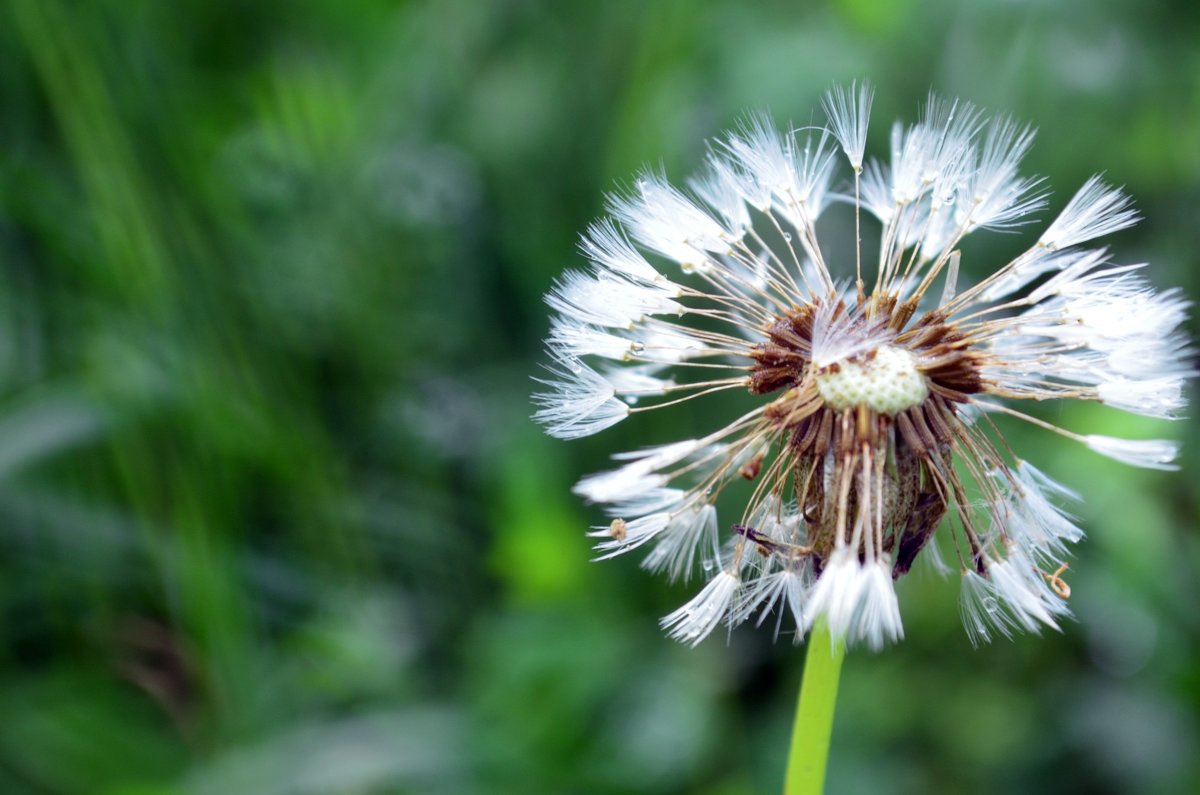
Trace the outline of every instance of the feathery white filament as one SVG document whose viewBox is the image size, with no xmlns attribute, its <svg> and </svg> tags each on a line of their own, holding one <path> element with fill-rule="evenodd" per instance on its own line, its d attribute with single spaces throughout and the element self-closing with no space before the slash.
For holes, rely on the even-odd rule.
<svg viewBox="0 0 1200 795">
<path fill-rule="evenodd" d="M 587 355 L 594 355 L 617 360 L 627 359 L 633 348 L 634 341 L 611 333 L 599 328 L 588 326 L 559 316 L 553 320 L 548 344 L 558 354 L 576 358 Z"/>
<path fill-rule="evenodd" d="M 1049 562 L 1066 554 L 1066 543 L 1076 543 L 1083 538 L 1083 531 L 1057 506 L 1052 502 L 1049 495 L 1079 501 L 1079 496 L 1059 484 L 1024 460 L 1012 470 L 1017 486 L 1009 496 L 1007 521 L 1004 531 L 1030 559 Z"/>
<path fill-rule="evenodd" d="M 554 309 L 573 321 L 607 327 L 628 328 L 652 315 L 683 314 L 683 307 L 673 299 L 679 292 L 670 289 L 654 288 L 605 273 L 598 276 L 592 276 L 576 271 L 567 271 L 546 298 L 547 303 Z"/>
<path fill-rule="evenodd" d="M 1179 419 L 1179 413 L 1187 403 L 1184 393 L 1184 380 L 1182 374 L 1142 380 L 1134 380 L 1126 378 L 1117 378 L 1100 383 L 1097 389 L 1100 400 L 1106 404 L 1127 412 L 1164 419 Z"/>
<path fill-rule="evenodd" d="M 1058 630 L 1056 617 L 1070 615 L 1066 603 L 1051 590 L 1031 561 L 1018 551 L 1013 551 L 1008 558 L 1001 560 L 988 560 L 986 567 L 991 593 L 1008 613 L 1008 617 L 1013 623 L 1028 632 L 1037 633 L 1042 625 Z"/>
<path fill-rule="evenodd" d="M 779 632 L 783 611 L 789 612 L 797 629 L 796 642 L 801 640 L 806 623 L 805 618 L 805 605 L 809 584 L 803 572 L 790 567 L 766 574 L 753 581 L 746 590 L 746 594 L 739 609 L 738 619 L 744 620 L 758 610 L 759 614 L 757 625 L 762 625 L 773 610 L 778 612 L 776 626 L 776 636 Z"/>
<path fill-rule="evenodd" d="M 598 542 L 595 547 L 596 551 L 605 553 L 594 559 L 598 561 L 608 559 L 641 546 L 664 531 L 673 520 L 673 515 L 664 511 L 647 515 L 628 522 L 617 520 L 621 529 L 619 536 L 613 535 L 612 526 L 598 527 L 588 534 L 594 537 L 602 537 L 606 539 Z"/>
<path fill-rule="evenodd" d="M 692 646 L 696 646 L 711 633 L 727 614 L 740 584 L 738 577 L 728 571 L 723 570 L 709 581 L 697 596 L 675 611 L 662 618 L 660 624 L 672 638 Z"/>
<path fill-rule="evenodd" d="M 854 308 L 846 309 L 839 304 L 827 301 L 819 305 L 813 315 L 812 327 L 811 356 L 813 362 L 819 369 L 864 355 L 891 342 L 894 334 L 882 324 L 862 324 L 860 311 Z"/>
<path fill-rule="evenodd" d="M 995 633 L 1010 639 L 1017 623 L 1001 603 L 992 584 L 975 572 L 969 571 L 963 574 L 960 591 L 960 611 L 965 630 L 972 645 L 977 647 L 983 643 L 989 643 Z"/>
<path fill-rule="evenodd" d="M 1019 127 L 1012 119 L 1004 118 L 993 122 L 989 127 L 981 148 L 978 162 L 968 175 L 963 187 L 965 201 L 959 203 L 958 216 L 959 223 L 969 223 L 969 228 L 982 228 L 1003 229 L 1026 222 L 1026 216 L 1044 207 L 1046 194 L 1033 192 L 1041 182 L 1039 178 L 1020 177 L 1018 167 L 1034 138 L 1034 131 L 1029 127 Z"/>
<path fill-rule="evenodd" d="M 662 368 L 655 364 L 635 366 L 621 366 L 602 367 L 601 375 L 613 388 L 616 394 L 625 395 L 625 401 L 632 406 L 641 398 L 664 394 L 676 383 L 671 379 L 662 379 L 655 374 Z"/>
<path fill-rule="evenodd" d="M 854 83 L 847 89 L 841 86 L 833 86 L 823 96 L 822 103 L 831 125 L 832 129 L 851 165 L 857 171 L 861 170 L 866 141 L 866 136 L 873 95 L 873 89 L 865 82 L 860 85 Z"/>
<path fill-rule="evenodd" d="M 666 484 L 666 478 L 658 474 L 659 470 L 674 465 L 695 451 L 699 445 L 698 440 L 687 440 L 679 442 L 627 453 L 621 453 L 614 456 L 617 460 L 626 460 L 631 462 L 615 470 L 587 476 L 574 487 L 574 492 L 592 502 L 613 502 L 641 495 Z"/>
<path fill-rule="evenodd" d="M 666 572 L 670 581 L 680 580 L 687 581 L 694 569 L 697 556 L 701 550 L 708 550 L 709 560 L 717 560 L 719 547 L 716 508 L 710 504 L 706 503 L 694 507 L 677 521 L 673 521 L 659 537 L 654 547 L 642 563 L 643 568 L 656 572 Z"/>
<path fill-rule="evenodd" d="M 777 208 L 799 232 L 810 232 L 826 203 L 826 197 L 834 163 L 834 150 L 829 144 L 829 133 L 825 131 L 815 143 L 810 135 L 801 143 L 794 134 L 781 135 L 768 116 L 758 115 L 750 117 L 740 134 L 730 135 L 723 143 L 732 164 L 727 174 L 739 184 L 747 202 L 764 212 Z"/>
<path fill-rule="evenodd" d="M 634 194 L 627 196 L 609 196 L 609 209 L 630 231 L 639 242 L 662 255 L 677 262 L 686 270 L 709 266 L 709 252 L 726 252 L 737 235 L 726 229 L 692 201 L 668 183 L 663 176 L 653 173 L 644 173 L 637 179 Z"/>
<path fill-rule="evenodd" d="M 742 188 L 743 179 L 729 162 L 718 156 L 710 155 L 708 162 L 708 171 L 700 177 L 689 180 L 689 185 L 698 197 L 713 210 L 720 215 L 725 225 L 733 234 L 733 238 L 740 239 L 751 226 L 752 221 Z"/>
<path fill-rule="evenodd" d="M 627 495 L 615 498 L 604 506 L 605 513 L 611 517 L 625 519 L 643 516 L 651 513 L 680 511 L 688 504 L 695 505 L 694 494 L 683 489 L 659 487 L 654 487 L 636 492 L 631 490 Z M 666 482 L 667 478 L 655 476 L 662 482 Z"/>
<path fill-rule="evenodd" d="M 612 219 L 606 218 L 591 225 L 581 239 L 580 247 L 583 252 L 592 262 L 616 275 L 622 276 L 628 279 L 654 285 L 671 285 L 670 281 L 655 269 L 627 238 Z"/>
<path fill-rule="evenodd" d="M 1171 440 L 1130 440 L 1098 435 L 1089 435 L 1083 438 L 1089 448 L 1098 453 L 1114 460 L 1136 467 L 1166 470 L 1177 470 L 1179 466 L 1173 463 L 1178 454 L 1179 443 Z"/>
<path fill-rule="evenodd" d="M 1050 250 L 1057 250 L 1110 234 L 1133 225 L 1140 219 L 1138 213 L 1131 208 L 1132 200 L 1119 189 L 1113 188 L 1102 182 L 1099 175 L 1094 175 L 1081 187 L 1040 239 L 1040 243 Z"/>
<path fill-rule="evenodd" d="M 542 408 L 534 414 L 534 419 L 544 424 L 549 434 L 562 439 L 572 439 L 590 435 L 618 423 L 630 414 L 628 405 L 617 399 L 613 388 L 603 377 L 576 359 L 568 363 L 548 368 L 555 379 L 535 379 L 554 390 L 533 395 L 533 401 Z"/>
<path fill-rule="evenodd" d="M 824 616 L 832 635 L 851 643 L 864 642 L 873 649 L 880 649 L 885 642 L 893 642 L 903 637 L 903 629 L 889 566 L 882 561 L 859 563 L 857 551 L 846 546 L 834 551 L 811 592 L 805 613 L 806 629 L 810 630 L 818 618 Z"/>
</svg>

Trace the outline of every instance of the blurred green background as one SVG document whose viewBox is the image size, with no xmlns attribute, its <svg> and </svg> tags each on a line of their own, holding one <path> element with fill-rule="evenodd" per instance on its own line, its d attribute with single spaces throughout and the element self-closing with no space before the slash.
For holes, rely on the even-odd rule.
<svg viewBox="0 0 1200 795">
<path fill-rule="evenodd" d="M 347 793 L 754 793 L 778 791 L 803 650 L 747 628 L 690 650 L 664 639 L 655 622 L 691 593 L 640 571 L 632 558 L 595 566 L 582 530 L 600 518 L 568 493 L 579 474 L 608 467 L 607 454 L 713 427 L 712 405 L 567 444 L 546 438 L 527 418 L 548 316 L 540 298 L 563 267 L 579 264 L 575 235 L 602 210 L 603 194 L 647 162 L 682 180 L 700 161 L 705 141 L 753 108 L 806 123 L 830 81 L 867 77 L 878 87 L 869 151 L 883 152 L 891 118 L 912 119 L 930 87 L 1034 122 L 1041 130 L 1026 169 L 1049 176 L 1055 209 L 1096 170 L 1134 194 L 1146 220 L 1111 242 L 1121 261 L 1152 261 L 1154 282 L 1200 296 L 1200 7 L 1188 2 L 840 0 L 827 6 L 792 2 L 485 2 L 9 0 L 0 18 L 0 792 L 112 795 Z M 1082 431 L 1186 438 L 1182 473 L 1131 471 L 1050 437 L 1007 425 L 1014 447 L 1086 497 L 1077 511 L 1090 535 L 1069 571 L 1077 624 L 973 651 L 958 621 L 956 583 L 918 572 L 899 588 L 908 639 L 881 654 L 852 653 L 845 670 L 830 773 L 831 793 L 1200 792 L 1200 536 L 1197 531 L 1198 425 L 1135 420 L 1100 409 L 1045 406 L 1045 416 Z M 963 267 L 977 276 L 1033 238 L 1030 230 L 975 243 Z"/>
</svg>

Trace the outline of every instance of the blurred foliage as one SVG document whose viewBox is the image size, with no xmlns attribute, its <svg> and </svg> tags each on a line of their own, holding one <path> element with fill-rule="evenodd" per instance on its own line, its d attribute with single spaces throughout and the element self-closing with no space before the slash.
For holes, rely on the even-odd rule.
<svg viewBox="0 0 1200 795">
<path fill-rule="evenodd" d="M 544 439 L 528 420 L 528 394 L 547 320 L 539 298 L 561 268 L 576 262 L 575 234 L 602 210 L 603 193 L 649 162 L 680 178 L 699 162 L 705 139 L 756 107 L 805 121 L 829 82 L 867 76 L 878 86 L 872 141 L 879 150 L 891 117 L 911 118 L 930 86 L 1040 125 L 1029 169 L 1049 176 L 1057 205 L 1096 170 L 1136 195 L 1146 221 L 1113 243 L 1121 260 L 1154 262 L 1153 279 L 1200 296 L 1195 225 L 1200 200 L 1200 10 L 1186 2 L 843 0 L 826 5 L 773 2 L 506 2 L 13 0 L 0 11 L 0 673 L 0 792 L 123 795 L 242 793 L 758 793 L 778 790 L 802 651 L 747 629 L 689 651 L 662 638 L 654 621 L 687 595 L 626 561 L 593 567 L 582 530 L 597 519 L 568 493 L 571 482 L 612 453 L 708 426 L 709 405 L 570 445 Z M 1085 495 L 1079 513 L 1091 536 L 1070 569 L 1078 624 L 973 651 L 959 626 L 954 586 L 924 572 L 901 585 L 908 640 L 883 654 L 852 654 L 845 670 L 830 778 L 832 793 L 1193 792 L 1200 790 L 1200 545 L 1195 487 L 1200 440 L 1196 424 L 1135 421 L 1101 410 L 1046 407 L 1066 425 L 1103 432 L 1187 437 L 1183 474 L 1130 471 L 1047 437 L 1012 427 L 1013 445 Z M 979 273 L 1025 238 L 997 236 L 969 247 L 963 267 Z"/>
</svg>

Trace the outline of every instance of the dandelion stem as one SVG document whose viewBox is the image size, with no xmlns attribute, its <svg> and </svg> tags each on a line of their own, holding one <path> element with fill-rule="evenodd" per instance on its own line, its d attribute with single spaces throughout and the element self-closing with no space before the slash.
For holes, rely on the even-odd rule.
<svg viewBox="0 0 1200 795">
<path fill-rule="evenodd" d="M 813 628 L 809 641 L 800 694 L 797 706 L 785 782 L 785 795 L 820 795 L 823 789 L 840 672 L 845 650 L 843 641 L 834 642 L 825 622 L 821 621 Z"/>
</svg>

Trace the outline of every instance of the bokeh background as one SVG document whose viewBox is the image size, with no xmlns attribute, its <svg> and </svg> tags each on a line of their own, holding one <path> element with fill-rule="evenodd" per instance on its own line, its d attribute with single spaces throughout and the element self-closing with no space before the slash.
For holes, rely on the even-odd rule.
<svg viewBox="0 0 1200 795">
<path fill-rule="evenodd" d="M 400 2 L 177 0 L 11 0 L 0 14 L 0 794 L 113 795 L 453 793 L 757 793 L 778 791 L 804 650 L 746 628 L 689 650 L 662 637 L 655 620 L 690 596 L 625 559 L 596 566 L 582 531 L 601 518 L 568 493 L 578 475 L 607 467 L 609 454 L 713 425 L 711 404 L 569 444 L 545 438 L 527 417 L 548 316 L 540 298 L 563 267 L 579 264 L 575 235 L 602 210 L 604 193 L 648 163 L 680 180 L 700 162 L 706 140 L 754 108 L 806 123 L 829 82 L 868 77 L 878 87 L 869 150 L 882 152 L 891 118 L 912 119 L 930 87 L 1036 123 L 1041 131 L 1026 168 L 1050 177 L 1053 210 L 1097 170 L 1135 195 L 1145 222 L 1111 241 L 1121 261 L 1153 261 L 1152 280 L 1200 296 L 1200 6 L 1186 2 L 840 0 L 836 2 Z M 901 583 L 907 640 L 882 654 L 852 653 L 845 669 L 830 772 L 831 793 L 1200 792 L 1200 552 L 1195 484 L 1200 438 L 1196 423 L 1135 420 L 1102 409 L 1044 406 L 1044 415 L 1075 429 L 1186 440 L 1181 474 L 1129 470 L 1044 434 L 1006 425 L 1014 446 L 1085 497 L 1075 509 L 1089 533 L 1069 572 L 1077 621 L 1056 632 L 973 649 L 959 626 L 956 586 L 924 571 Z M 976 276 L 1037 234 L 1030 230 L 974 244 L 963 268 Z"/>
</svg>

